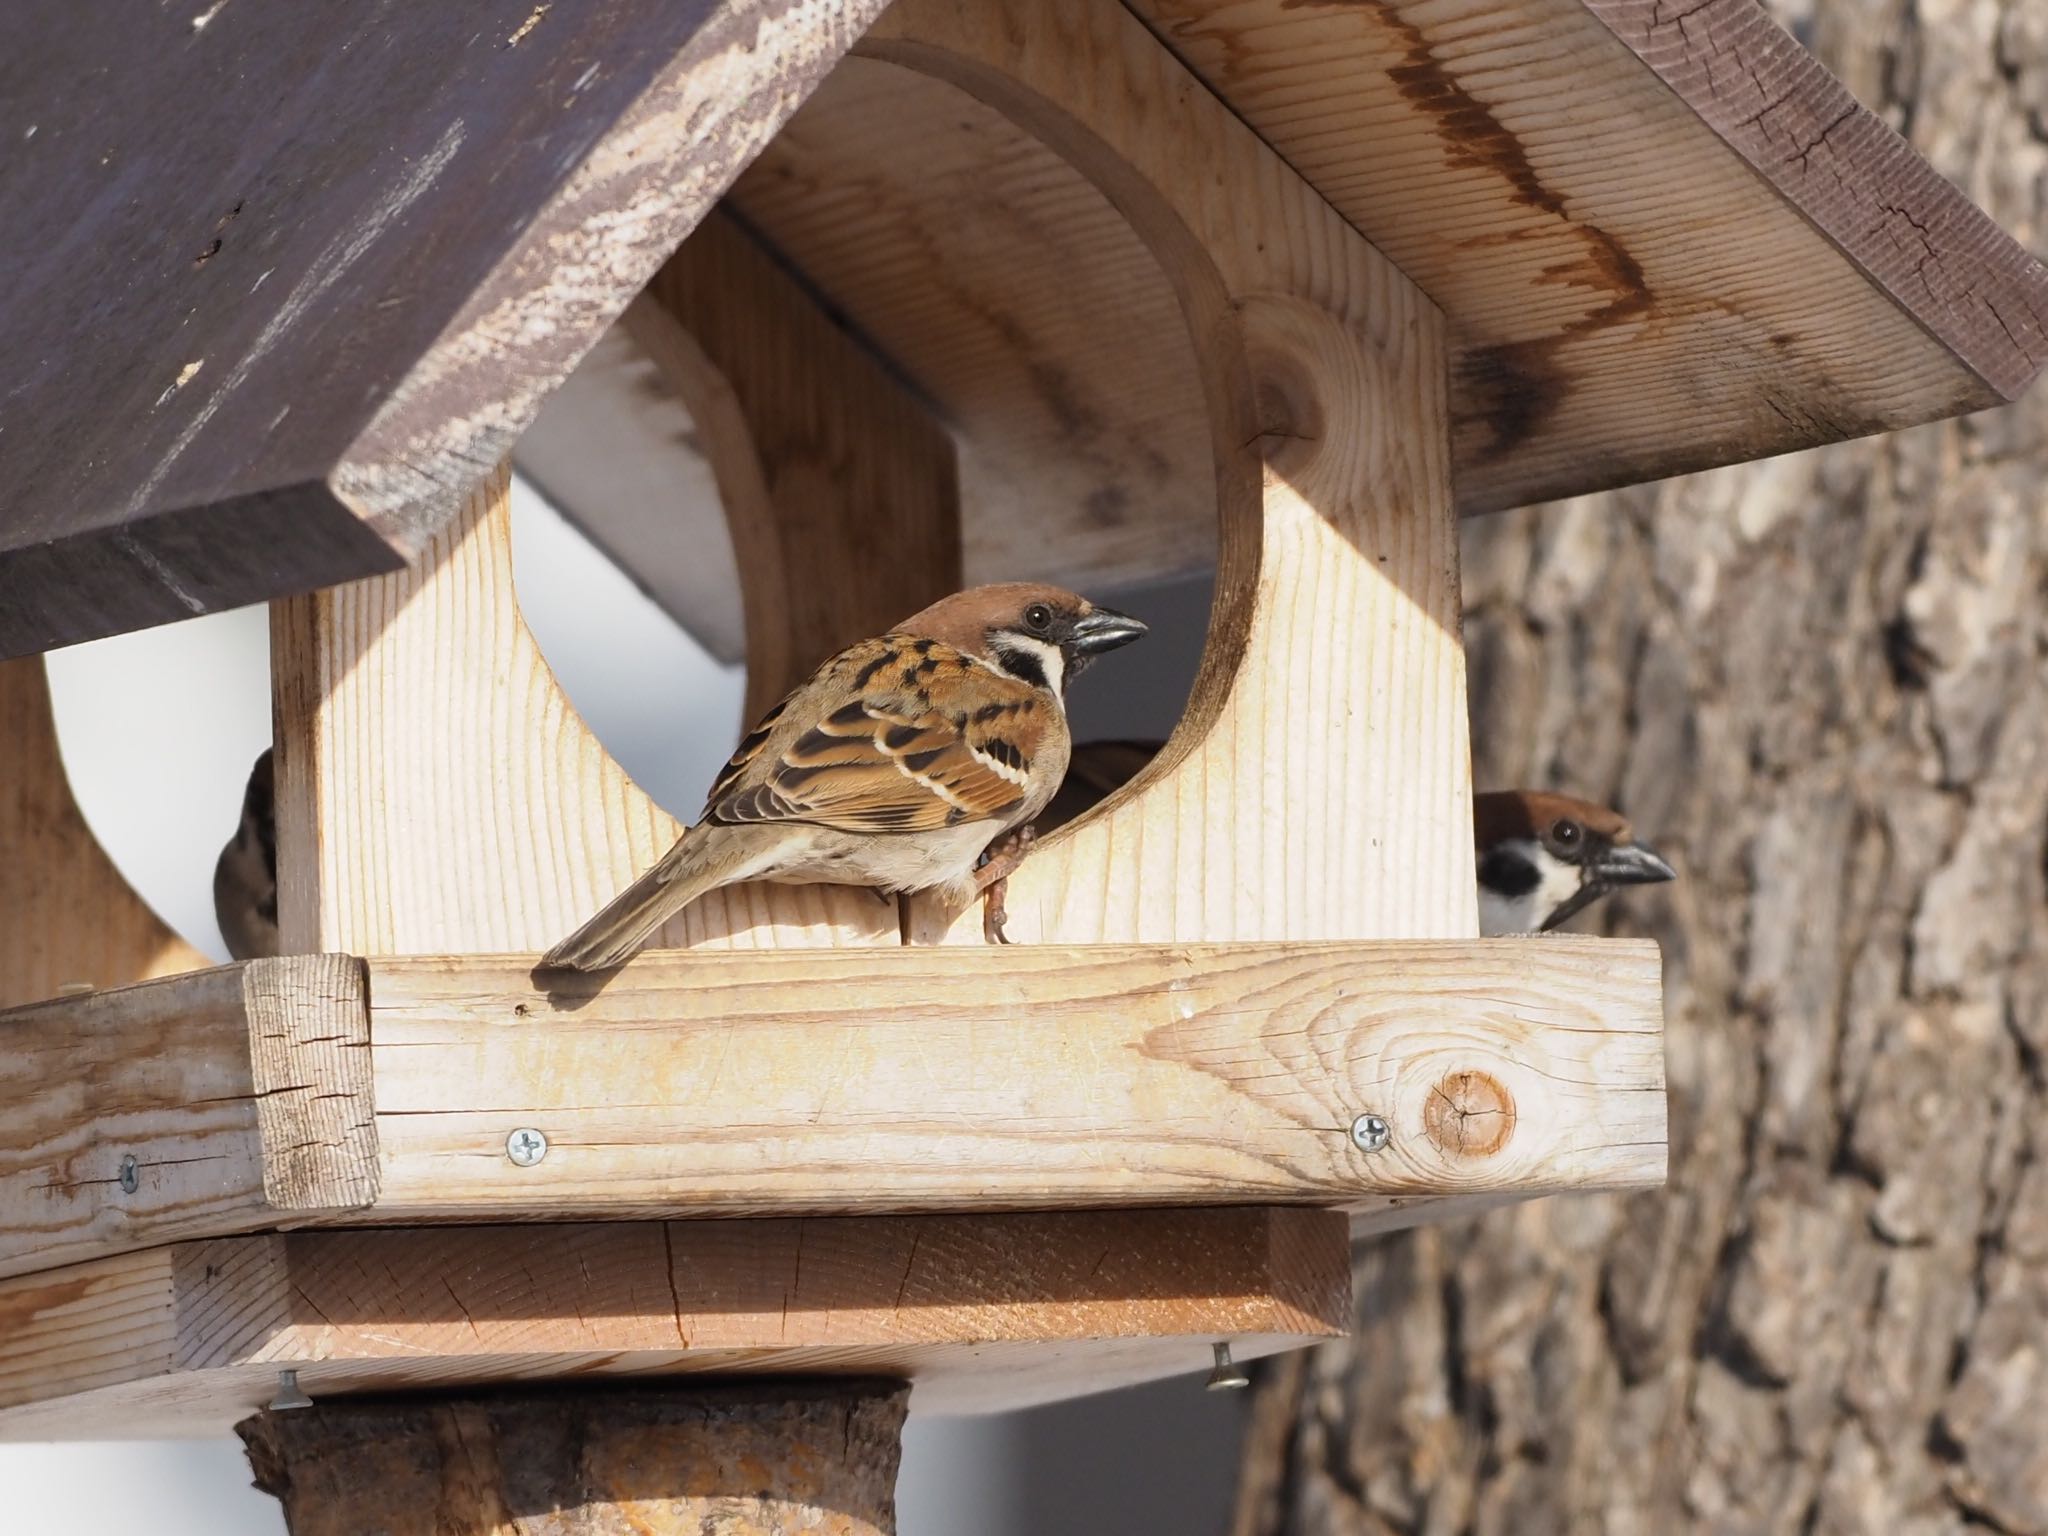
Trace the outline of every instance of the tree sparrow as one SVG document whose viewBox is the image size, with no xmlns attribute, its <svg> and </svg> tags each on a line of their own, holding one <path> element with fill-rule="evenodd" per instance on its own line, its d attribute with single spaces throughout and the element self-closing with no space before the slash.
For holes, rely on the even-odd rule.
<svg viewBox="0 0 2048 1536">
<path fill-rule="evenodd" d="M 231 956 L 235 961 L 274 956 L 279 951 L 272 749 L 266 749 L 256 760 L 247 784 L 238 829 L 218 858 L 213 878 L 213 897 L 219 928 Z"/>
<path fill-rule="evenodd" d="M 620 965 L 697 896 L 747 880 L 867 885 L 886 893 L 935 890 L 962 904 L 1008 875 L 1024 840 L 976 869 L 985 849 L 1042 811 L 1066 773 L 1071 745 L 1063 709 L 1064 689 L 1095 657 L 1137 639 L 1147 626 L 1056 587 L 1016 583 L 975 588 L 943 599 L 879 638 L 860 642 L 827 661 L 750 731 L 711 788 L 704 813 L 658 863 L 541 959 L 542 969 L 606 970 Z"/>
<path fill-rule="evenodd" d="M 1613 811 L 1565 796 L 1534 791 L 1503 791 L 1475 795 L 1474 812 L 1481 933 L 1486 936 L 1549 931 L 1621 885 L 1662 882 L 1675 878 L 1675 870 L 1650 848 L 1633 840 L 1629 824 Z M 1134 777 L 1164 744 L 1154 741 L 1104 741 L 1075 745 L 1066 781 L 1035 823 L 1040 835 L 1082 814 Z"/>
<path fill-rule="evenodd" d="M 1481 934 L 1490 936 L 1551 930 L 1619 886 L 1673 880 L 1677 872 L 1649 846 L 1634 841 L 1628 822 L 1614 811 L 1562 795 L 1529 790 L 1478 794 L 1474 803 Z"/>
</svg>

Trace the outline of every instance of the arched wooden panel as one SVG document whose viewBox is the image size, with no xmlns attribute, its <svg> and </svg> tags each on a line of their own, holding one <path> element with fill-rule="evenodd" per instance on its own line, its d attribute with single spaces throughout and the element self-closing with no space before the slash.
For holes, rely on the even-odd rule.
<svg viewBox="0 0 2048 1536">
<path fill-rule="evenodd" d="M 102 988 L 203 968 L 211 962 L 162 923 L 114 867 L 79 813 L 59 752 L 44 661 L 39 654 L 0 663 L 0 741 L 7 742 L 6 767 L 0 771 L 0 1008 L 47 998 L 69 984 Z"/>
<path fill-rule="evenodd" d="M 1011 937 L 1066 942 L 1470 936 L 1476 932 L 1464 685 L 1445 397 L 1448 357 L 1443 315 L 1119 7 L 1065 0 L 999 7 L 899 0 L 859 46 L 860 54 L 942 78 L 1030 129 L 1088 175 L 1131 222 L 1173 282 L 1195 345 L 1215 456 L 1219 529 L 1218 577 L 1208 650 L 1182 725 L 1158 761 L 1119 798 L 1036 853 L 1010 885 Z M 923 940 L 978 938 L 976 924 L 926 906 L 915 932 Z M 1113 660 L 1081 686 L 1115 687 Z"/>
<path fill-rule="evenodd" d="M 506 470 L 488 474 L 452 525 L 434 537 L 419 564 L 405 571 L 288 600 L 273 607 L 281 935 L 286 953 L 321 949 L 366 954 L 539 951 L 560 938 L 666 850 L 681 828 L 627 778 L 568 704 L 518 611 L 512 574 Z M 863 889 L 751 885 L 713 894 L 669 926 L 664 943 L 783 947 L 901 942 L 897 909 Z"/>
</svg>

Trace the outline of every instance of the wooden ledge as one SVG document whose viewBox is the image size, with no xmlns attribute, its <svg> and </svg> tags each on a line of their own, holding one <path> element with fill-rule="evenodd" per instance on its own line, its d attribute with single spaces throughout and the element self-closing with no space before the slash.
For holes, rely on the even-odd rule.
<svg viewBox="0 0 2048 1536">
<path fill-rule="evenodd" d="M 0 1282 L 0 1440 L 218 1435 L 271 1398 L 286 1367 L 312 1396 L 568 1377 L 689 1373 L 882 1376 L 910 1380 L 916 1412 L 976 1412 L 1018 1407 L 1207 1368 L 1218 1340 L 1242 1360 L 1340 1335 L 1350 1320 L 1350 1275 L 1344 1218 L 1321 1210 L 1225 1209 L 852 1219 L 451 1228 L 252 1236 L 179 1244 Z"/>
<path fill-rule="evenodd" d="M 293 956 L 0 1012 L 0 1274 L 22 1274 L 172 1240 L 304 1225 L 950 1211 L 1197 1204 L 1311 1204 L 1371 1213 L 1381 1224 L 1427 1222 L 1435 1205 L 1659 1185 L 1666 1168 L 1659 957 L 1654 944 L 1559 937 L 1524 940 L 1131 947 L 1091 946 L 646 954 L 601 986 L 583 977 L 552 993 L 535 989 L 530 958 Z M 1386 1145 L 1362 1151 L 1352 1129 L 1363 1114 L 1386 1121 Z M 528 1131 L 533 1152 L 514 1161 L 507 1142 Z"/>
</svg>

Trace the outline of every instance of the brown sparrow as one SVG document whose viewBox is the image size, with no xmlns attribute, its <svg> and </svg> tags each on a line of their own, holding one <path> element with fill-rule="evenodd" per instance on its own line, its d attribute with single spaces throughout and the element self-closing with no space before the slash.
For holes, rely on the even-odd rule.
<svg viewBox="0 0 2048 1536">
<path fill-rule="evenodd" d="M 1677 873 L 1651 848 L 1634 840 L 1627 820 L 1611 810 L 1563 795 L 1522 790 L 1481 793 L 1473 799 L 1481 934 L 1491 936 L 1549 931 L 1621 885 L 1671 881 Z M 1164 744 L 1156 741 L 1103 741 L 1075 745 L 1066 781 L 1035 823 L 1040 835 L 1082 814 L 1134 777 Z"/>
<path fill-rule="evenodd" d="M 706 809 L 662 859 L 541 960 L 542 969 L 604 970 L 619 966 L 697 896 L 748 879 L 871 886 L 884 893 L 936 890 L 961 905 L 1009 874 L 1023 842 L 976 868 L 990 844 L 1032 820 L 1051 798 L 1067 770 L 1070 742 L 1063 707 L 1063 690 L 1095 657 L 1142 636 L 1144 624 L 1053 586 L 1013 583 L 979 587 L 943 599 L 881 636 L 844 649 L 774 707 L 744 739 L 708 793 Z"/>
<path fill-rule="evenodd" d="M 1635 841 L 1628 821 L 1612 810 L 1559 794 L 1531 791 L 1510 791 L 1477 795 L 1474 804 L 1481 934 L 1488 936 L 1549 931 L 1620 886 L 1673 880 L 1677 872 L 1649 846 Z"/>
<path fill-rule="evenodd" d="M 279 950 L 273 772 L 273 751 L 267 748 L 256 760 L 248 780 L 237 832 L 220 853 L 213 876 L 213 897 L 218 925 L 231 957 L 236 961 L 275 956 Z"/>
</svg>

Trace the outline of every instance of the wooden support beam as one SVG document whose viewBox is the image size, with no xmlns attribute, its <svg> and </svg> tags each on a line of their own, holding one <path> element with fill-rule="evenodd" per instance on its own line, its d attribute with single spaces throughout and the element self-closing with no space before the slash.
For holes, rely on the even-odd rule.
<svg viewBox="0 0 2048 1536">
<path fill-rule="evenodd" d="M 138 896 L 108 858 L 84 820 L 71 791 L 57 741 L 45 666 L 40 655 L 0 662 L 0 741 L 7 744 L 0 770 L 0 1008 L 53 996 L 63 987 L 105 987 L 202 968 L 209 960 L 168 929 Z"/>
<path fill-rule="evenodd" d="M 183 1235 L 237 1233 L 283 1224 L 985 1210 L 1178 1203 L 1289 1202 L 1371 1210 L 1383 1226 L 1430 1221 L 1437 1203 L 1655 1185 L 1663 1179 L 1665 1142 L 1658 951 L 1649 943 L 1564 938 L 1443 943 L 876 950 L 857 953 L 649 954 L 602 988 L 586 978 L 543 993 L 529 979 L 530 959 L 291 957 L 0 1015 L 0 1273 L 22 1272 Z M 546 1137 L 546 1154 L 525 1167 L 508 1158 L 508 1139 L 524 1130 Z M 1361 1152 L 1350 1130 L 1363 1113 L 1387 1122 L 1388 1145 Z M 59 1064 L 91 1066 L 69 1087 Z M 132 1157 L 139 1189 L 119 1179 Z"/>
<path fill-rule="evenodd" d="M 0 1276 L 189 1236 L 252 1230 L 370 1204 L 377 1188 L 376 1135 L 371 1110 L 367 1014 L 362 963 L 341 955 L 251 962 L 0 1013 Z"/>
<path fill-rule="evenodd" d="M 274 1234 L 171 1245 L 0 1282 L 0 1440 L 215 1436 L 271 1400 L 287 1367 L 316 1400 L 336 1394 L 455 1388 L 544 1378 L 702 1374 L 885 1377 L 911 1381 L 917 1412 L 999 1411 L 1205 1368 L 1219 1339 L 1242 1360 L 1340 1335 L 1350 1320 L 1350 1270 L 1344 1218 L 1330 1211 L 1242 1209 L 496 1227 Z"/>
<path fill-rule="evenodd" d="M 394 1402 L 332 1402 L 307 1410 L 263 1413 L 238 1425 L 259 1487 L 281 1500 L 289 1536 L 517 1536 L 543 1528 L 552 1536 L 740 1536 L 888 1536 L 895 1530 L 894 1495 L 906 1394 L 888 1382 L 831 1386 L 759 1388 L 587 1388 L 573 1392 L 410 1396 Z"/>
<path fill-rule="evenodd" d="M 958 475 L 952 439 L 896 376 L 820 309 L 816 300 L 729 213 L 708 217 L 626 312 L 624 325 L 687 405 L 716 476 L 739 574 L 746 621 L 747 719 L 755 720 L 827 657 L 854 641 L 879 633 L 962 585 Z"/>
<path fill-rule="evenodd" d="M 1443 314 L 1119 6 L 1064 0 L 993 7 L 899 0 L 858 45 L 860 54 L 941 78 L 1030 129 L 1108 193 L 1173 283 L 1194 340 L 1216 466 L 1220 548 L 1209 645 L 1182 723 L 1152 766 L 1094 817 L 1058 833 L 1009 883 L 1010 936 L 1031 943 L 1476 936 L 1467 728 L 1445 394 L 1448 360 Z M 921 902 L 916 937 L 978 943 L 979 918 Z"/>
</svg>

